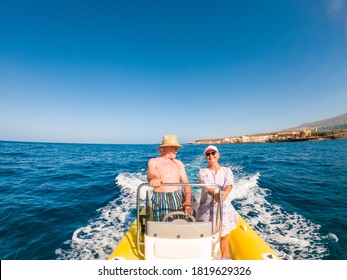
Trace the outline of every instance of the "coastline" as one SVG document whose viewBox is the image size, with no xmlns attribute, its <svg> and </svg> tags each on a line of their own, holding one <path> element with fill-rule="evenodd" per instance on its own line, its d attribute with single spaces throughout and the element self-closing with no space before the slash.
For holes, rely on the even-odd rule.
<svg viewBox="0 0 347 280">
<path fill-rule="evenodd" d="M 347 130 L 341 129 L 334 129 L 336 130 L 318 131 L 304 130 L 284 131 L 256 134 L 250 135 L 236 136 L 223 138 L 207 139 L 203 139 L 197 140 L 188 144 L 236 144 L 259 143 L 267 143 L 290 142 L 319 141 L 336 140 L 340 140 L 347 139 Z"/>
</svg>

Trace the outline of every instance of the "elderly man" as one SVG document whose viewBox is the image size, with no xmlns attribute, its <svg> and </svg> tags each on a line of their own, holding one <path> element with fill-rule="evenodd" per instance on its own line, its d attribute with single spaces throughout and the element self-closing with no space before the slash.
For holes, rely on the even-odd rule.
<svg viewBox="0 0 347 280">
<path fill-rule="evenodd" d="M 183 210 L 190 215 L 192 213 L 191 202 L 191 191 L 189 186 L 184 186 L 184 192 L 180 186 L 162 186 L 162 184 L 169 183 L 189 183 L 185 168 L 182 162 L 175 158 L 179 148 L 184 148 L 178 142 L 176 135 L 165 135 L 163 138 L 162 145 L 158 148 L 161 156 L 157 158 L 151 158 L 148 162 L 148 169 L 147 178 L 151 186 L 154 188 L 153 193 L 152 202 L 153 218 L 157 221 L 161 221 L 165 215 L 171 212 Z"/>
</svg>

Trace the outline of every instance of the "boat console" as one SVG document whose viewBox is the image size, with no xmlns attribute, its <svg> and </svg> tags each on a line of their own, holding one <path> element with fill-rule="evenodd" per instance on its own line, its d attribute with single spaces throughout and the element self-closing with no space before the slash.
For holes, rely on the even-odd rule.
<svg viewBox="0 0 347 280">
<path fill-rule="evenodd" d="M 160 221 L 154 221 L 151 209 L 151 200 L 153 192 L 151 188 L 147 188 L 146 193 L 145 206 L 141 206 L 141 189 L 150 185 L 146 183 L 139 185 L 137 193 L 137 230 L 136 228 L 137 249 L 138 253 L 142 255 L 145 260 L 172 259 L 211 259 L 213 254 L 213 246 L 219 243 L 221 222 L 222 216 L 221 205 L 212 199 L 209 206 L 211 215 L 203 216 L 199 215 L 200 199 L 203 193 L 205 196 L 208 188 L 215 188 L 220 190 L 219 193 L 221 196 L 221 189 L 219 185 L 215 184 L 175 184 L 175 186 L 179 185 L 184 186 L 191 186 L 193 215 L 189 216 L 181 211 L 177 211 L 169 213 Z M 163 184 L 167 186 L 173 184 Z"/>
</svg>

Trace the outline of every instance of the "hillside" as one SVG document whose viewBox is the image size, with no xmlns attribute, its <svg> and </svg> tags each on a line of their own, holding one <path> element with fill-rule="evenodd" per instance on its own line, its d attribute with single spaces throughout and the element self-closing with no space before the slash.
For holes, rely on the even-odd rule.
<svg viewBox="0 0 347 280">
<path fill-rule="evenodd" d="M 287 130 L 309 129 L 311 129 L 312 130 L 316 128 L 320 130 L 344 129 L 347 129 L 347 113 L 334 117 L 313 122 L 309 123 L 304 123 L 296 127 L 288 129 Z"/>
<path fill-rule="evenodd" d="M 228 137 L 224 138 L 212 139 L 204 139 L 196 140 L 193 144 L 199 144 L 238 143 L 248 143 L 271 142 L 296 141 L 324 140 L 337 139 L 347 139 L 347 113 L 331 118 L 321 120 L 309 123 L 304 123 L 296 127 L 290 128 L 275 132 L 271 132 L 248 135 Z"/>
</svg>

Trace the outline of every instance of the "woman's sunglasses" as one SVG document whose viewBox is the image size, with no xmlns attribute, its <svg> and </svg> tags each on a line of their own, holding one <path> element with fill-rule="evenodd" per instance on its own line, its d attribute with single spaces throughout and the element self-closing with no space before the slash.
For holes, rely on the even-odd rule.
<svg viewBox="0 0 347 280">
<path fill-rule="evenodd" d="M 206 156 L 207 157 L 211 155 L 215 156 L 216 152 L 217 151 L 212 151 L 214 152 L 208 152 L 205 154 Z"/>
</svg>

